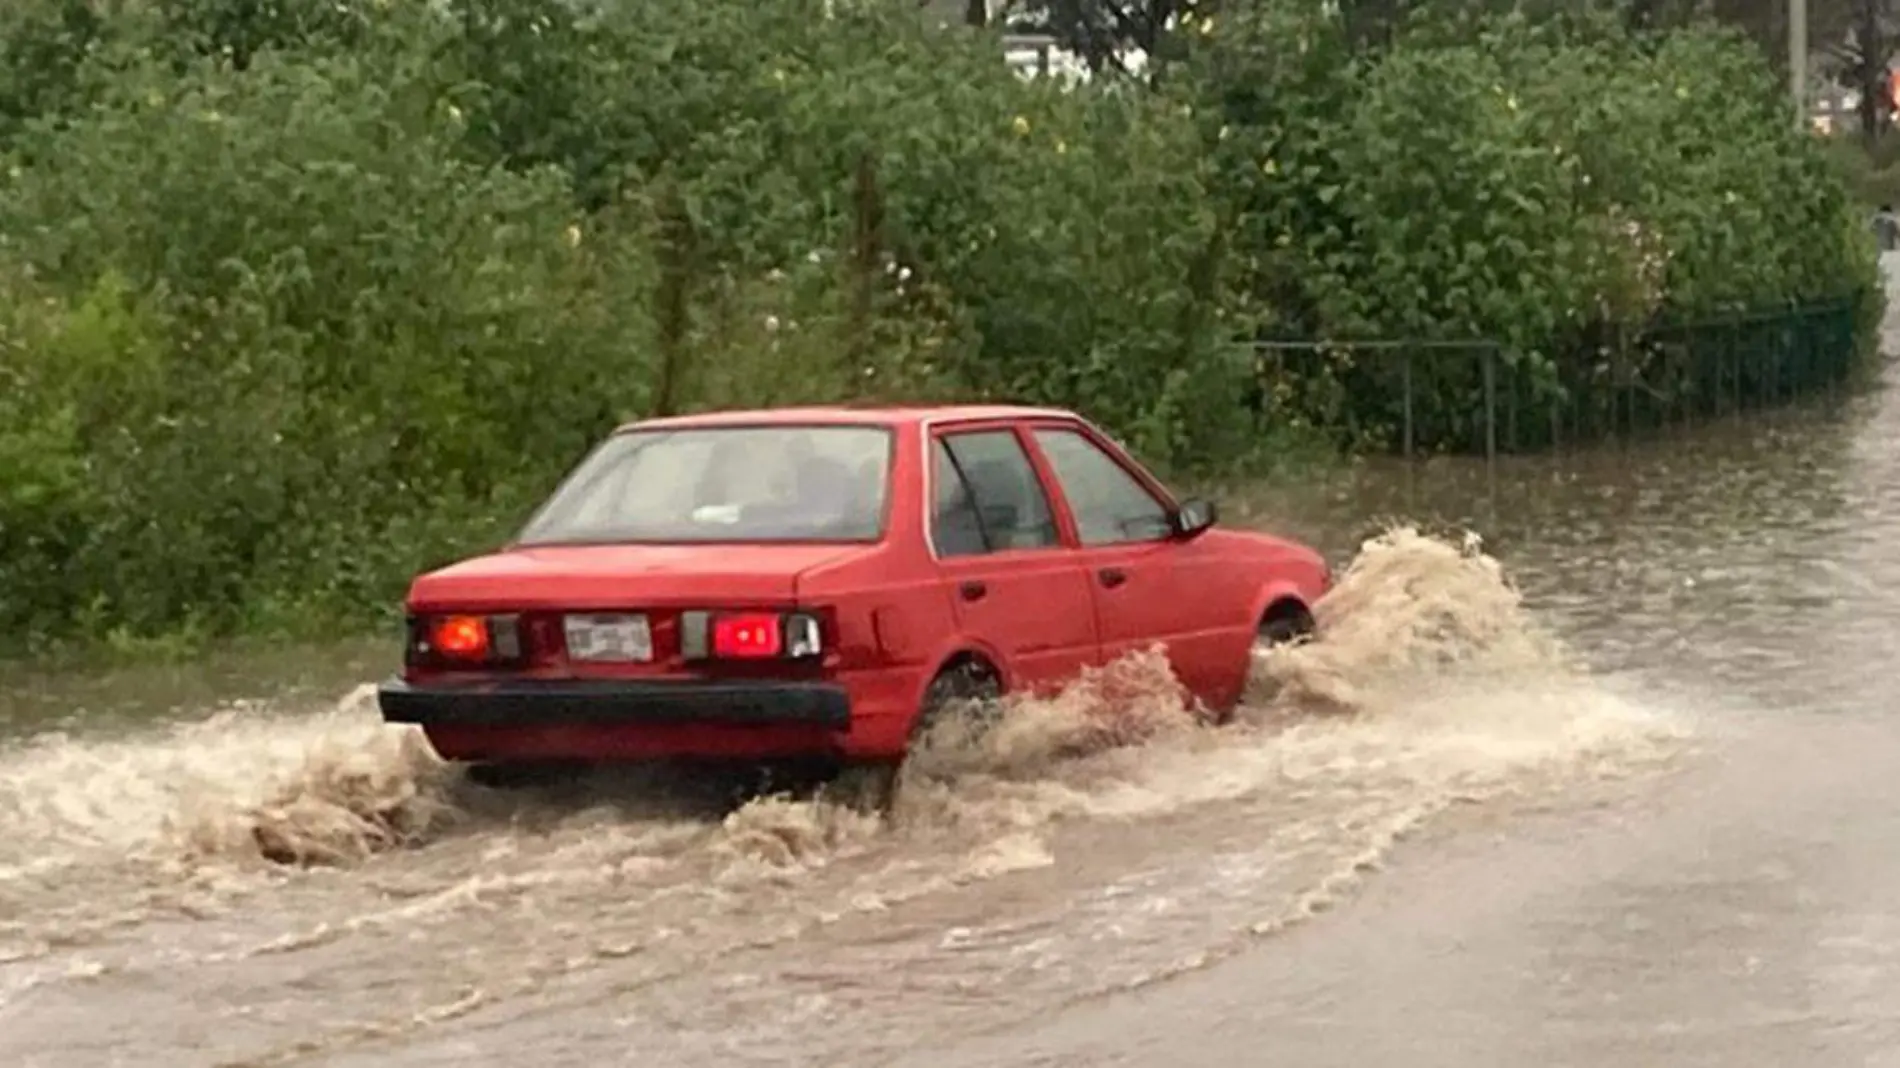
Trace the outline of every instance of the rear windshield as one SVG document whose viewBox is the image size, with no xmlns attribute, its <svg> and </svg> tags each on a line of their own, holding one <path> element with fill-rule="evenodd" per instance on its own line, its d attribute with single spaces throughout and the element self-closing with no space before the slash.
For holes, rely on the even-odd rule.
<svg viewBox="0 0 1900 1068">
<path fill-rule="evenodd" d="M 633 542 L 875 541 L 882 535 L 892 439 L 888 428 L 856 426 L 774 426 L 632 431 L 610 437 L 575 468 L 523 530 L 518 544 Z"/>
</svg>

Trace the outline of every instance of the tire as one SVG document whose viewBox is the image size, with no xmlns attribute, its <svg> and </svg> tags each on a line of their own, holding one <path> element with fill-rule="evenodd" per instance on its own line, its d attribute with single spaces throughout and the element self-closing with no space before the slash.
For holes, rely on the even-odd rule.
<svg viewBox="0 0 1900 1068">
<path fill-rule="evenodd" d="M 576 781 L 586 774 L 587 768 L 584 763 L 567 761 L 524 761 L 520 762 L 485 762 L 469 764 L 463 769 L 467 780 L 475 785 L 492 790 L 513 790 L 549 787 Z"/>
<path fill-rule="evenodd" d="M 1295 643 L 1310 637 L 1314 630 L 1314 623 L 1310 615 L 1302 608 L 1279 609 L 1277 605 L 1258 625 L 1255 640 L 1255 648 L 1266 648 Z"/>
<path fill-rule="evenodd" d="M 913 742 L 935 728 L 949 716 L 970 716 L 984 727 L 995 720 L 995 701 L 1002 696 L 1002 688 L 993 670 L 979 661 L 965 660 L 941 671 L 926 690 L 912 735 Z"/>
<path fill-rule="evenodd" d="M 1305 607 L 1294 602 L 1284 601 L 1273 605 L 1257 626 L 1252 653 L 1293 645 L 1311 639 L 1315 632 L 1315 622 Z M 1264 691 L 1255 687 L 1251 680 L 1251 664 L 1248 673 L 1249 681 L 1243 689 L 1241 700 L 1245 700 L 1249 692 L 1259 697 L 1269 696 L 1278 687 L 1269 687 Z M 1222 710 L 1216 722 L 1224 724 L 1231 721 L 1239 706 L 1238 700 L 1235 705 Z"/>
<path fill-rule="evenodd" d="M 980 661 L 966 660 L 943 669 L 927 687 L 909 740 L 912 746 L 950 716 L 963 715 L 975 716 L 979 733 L 994 720 L 996 699 L 1002 696 L 1002 686 L 994 671 Z M 855 762 L 845 765 L 830 791 L 838 800 L 864 811 L 873 811 L 887 817 L 891 814 L 900 790 L 908 752 L 903 758 Z"/>
</svg>

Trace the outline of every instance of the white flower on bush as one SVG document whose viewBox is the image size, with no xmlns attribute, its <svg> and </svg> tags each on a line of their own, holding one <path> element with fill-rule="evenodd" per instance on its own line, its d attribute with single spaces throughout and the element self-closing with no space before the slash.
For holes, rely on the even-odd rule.
<svg viewBox="0 0 1900 1068">
<path fill-rule="evenodd" d="M 1624 208 L 1619 205 L 1611 207 L 1606 227 L 1610 253 L 1620 265 L 1618 291 L 1598 293 L 1597 304 L 1605 314 L 1638 319 L 1661 306 L 1667 295 L 1667 268 L 1674 255 L 1662 235 L 1639 219 L 1628 217 Z"/>
<path fill-rule="evenodd" d="M 780 329 L 781 323 L 779 319 L 776 315 L 767 315 L 764 319 L 764 327 L 767 332 L 771 333 L 775 333 Z"/>
</svg>

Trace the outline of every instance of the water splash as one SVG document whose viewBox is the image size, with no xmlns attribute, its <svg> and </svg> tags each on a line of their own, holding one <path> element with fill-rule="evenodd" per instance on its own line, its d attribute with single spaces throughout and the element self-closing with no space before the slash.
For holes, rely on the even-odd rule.
<svg viewBox="0 0 1900 1068">
<path fill-rule="evenodd" d="M 403 975 L 448 997 L 453 984 L 517 970 L 540 981 L 612 960 L 660 979 L 733 950 L 799 939 L 808 931 L 933 897 L 952 898 L 1015 873 L 1040 870 L 1056 881 L 1113 879 L 1149 861 L 1139 852 L 1065 850 L 1064 842 L 1091 829 L 1217 813 L 1204 827 L 1261 826 L 1242 863 L 1167 890 L 1168 899 L 1208 920 L 1232 914 L 1234 929 L 1274 930 L 1346 894 L 1403 834 L 1450 806 L 1652 765 L 1683 733 L 1672 719 L 1603 690 L 1532 619 L 1500 566 L 1474 538 L 1443 540 L 1400 526 L 1367 541 L 1316 610 L 1317 639 L 1260 653 L 1240 714 L 1218 728 L 1190 704 L 1159 651 L 1141 652 L 1089 673 L 1053 699 L 1011 698 L 990 730 L 943 727 L 920 748 L 888 822 L 822 798 L 767 797 L 714 813 L 653 786 L 500 795 L 470 788 L 409 729 L 380 724 L 364 686 L 318 716 L 236 706 L 191 724 L 109 740 L 46 736 L 0 754 L 0 959 L 57 966 L 67 947 L 110 947 L 112 968 L 154 960 L 141 926 L 182 913 L 221 931 L 214 951 L 185 935 L 186 958 L 234 962 L 354 948 L 349 970 Z M 1169 969 L 1126 947 L 1098 970 L 1128 983 Z M 1161 909 L 1148 919 L 1113 913 L 1116 931 L 1169 922 Z M 378 939 L 403 933 L 397 957 Z M 369 994 L 331 991 L 334 1005 Z"/>
<path fill-rule="evenodd" d="M 1474 533 L 1453 541 L 1430 537 L 1412 527 L 1399 525 L 1367 541 L 1314 610 L 1319 641 L 1263 650 L 1247 703 L 1255 709 L 1300 712 L 1393 711 L 1379 705 L 1379 694 L 1392 697 L 1414 692 L 1419 685 L 1469 684 L 1479 675 L 1544 686 L 1555 676 L 1576 681 L 1563 649 L 1526 613 L 1518 590 Z"/>
</svg>

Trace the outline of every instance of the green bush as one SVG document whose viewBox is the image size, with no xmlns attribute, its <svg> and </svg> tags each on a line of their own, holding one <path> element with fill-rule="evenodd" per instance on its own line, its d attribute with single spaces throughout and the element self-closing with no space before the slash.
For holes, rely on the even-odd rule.
<svg viewBox="0 0 1900 1068">
<path fill-rule="evenodd" d="M 423 100 L 402 100 L 407 87 L 349 59 L 296 64 L 262 57 L 242 76 L 219 66 L 124 83 L 81 121 L 27 133 L 25 149 L 45 162 L 17 173 L 0 202 L 0 225 L 18 277 L 6 339 L 28 433 L 7 452 L 37 456 L 54 479 L 26 518 L 0 512 L 3 552 L 8 582 L 54 584 L 10 609 L 0 626 L 40 628 L 49 612 L 71 625 L 87 613 L 142 631 L 192 622 L 226 628 L 260 605 L 316 597 L 339 606 L 385 596 L 404 569 L 486 539 L 533 488 L 619 415 L 642 410 L 648 368 L 632 338 L 647 328 L 643 303 L 629 292 L 646 257 L 568 239 L 576 217 L 560 173 L 513 174 L 460 161 Z M 441 517 L 429 539 L 397 538 L 424 516 Z"/>
<path fill-rule="evenodd" d="M 917 372 L 938 393 L 1084 406 L 1162 460 L 1182 459 L 1232 448 L 1246 425 L 1231 402 L 1247 369 L 1231 342 L 1241 318 L 1220 291 L 1220 209 L 1209 197 L 1198 141 L 1165 100 L 1139 93 L 1073 92 L 1016 78 L 1000 63 L 994 40 L 932 31 L 895 5 L 805 3 L 634 4 L 588 20 L 562 15 L 562 5 L 531 0 L 481 0 L 460 54 L 465 82 L 487 88 L 469 95 L 471 152 L 510 165 L 550 161 L 569 169 L 582 203 L 602 202 L 626 186 L 665 180 L 681 189 L 706 256 L 721 268 L 747 275 L 792 271 L 813 255 L 848 254 L 839 239 L 859 227 L 861 169 L 874 175 L 877 220 L 870 258 L 910 293 L 926 286 L 933 299 L 905 302 L 904 315 L 930 323 L 939 344 Z M 524 60 L 508 29 L 525 23 L 552 43 Z"/>
<path fill-rule="evenodd" d="M 1784 122 L 1769 71 L 1741 40 L 1698 28 L 1644 39 L 1589 14 L 1552 21 L 1488 15 L 1407 23 L 1389 38 L 1347 25 L 1321 0 L 1257 0 L 1238 13 L 1182 24 L 1153 83 L 1024 81 L 1004 65 L 992 36 L 930 27 L 905 5 L 873 0 L 638 0 L 602 6 L 558 0 L 22 1 L 0 21 L 0 642 L 353 626 L 390 611 L 410 573 L 497 540 L 591 441 L 619 420 L 657 412 L 842 399 L 992 398 L 1080 407 L 1163 467 L 1209 470 L 1259 460 L 1288 435 L 1343 426 L 1376 440 L 1395 418 L 1390 366 L 1341 350 L 1309 364 L 1274 402 L 1270 441 L 1250 408 L 1258 337 L 1493 339 L 1554 389 L 1595 331 L 1776 303 L 1869 293 L 1876 278 L 1864 229 L 1823 149 Z M 1472 418 L 1474 367 L 1432 366 L 1421 403 L 1449 427 Z"/>
<path fill-rule="evenodd" d="M 1900 137 L 1889 136 L 1870 146 L 1855 132 L 1838 132 L 1826 138 L 1830 154 L 1850 193 L 1865 212 L 1874 212 L 1884 205 L 1892 207 L 1900 204 Z"/>
<path fill-rule="evenodd" d="M 1265 0 L 1197 37 L 1181 94 L 1218 105 L 1200 124 L 1222 176 L 1217 193 L 1237 204 L 1251 259 L 1249 289 L 1273 313 L 1272 334 L 1307 339 L 1374 338 L 1498 342 L 1508 362 L 1546 392 L 1597 373 L 1601 338 L 1637 336 L 1654 324 L 1850 298 L 1878 307 L 1873 248 L 1820 143 L 1790 122 L 1780 88 L 1755 46 L 1732 32 L 1700 26 L 1658 35 L 1634 37 L 1614 18 L 1582 12 L 1539 22 L 1520 16 L 1425 15 L 1405 24 L 1377 51 L 1355 48 L 1342 18 L 1307 0 Z M 1283 414 L 1323 424 L 1350 423 L 1382 438 L 1397 415 L 1396 363 L 1360 367 L 1364 354 L 1341 349 L 1313 367 Z M 1425 362 L 1417 369 L 1427 421 L 1453 428 L 1469 423 L 1478 400 L 1478 361 L 1462 358 Z"/>
</svg>

